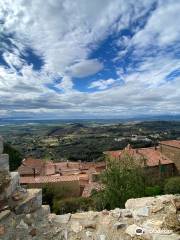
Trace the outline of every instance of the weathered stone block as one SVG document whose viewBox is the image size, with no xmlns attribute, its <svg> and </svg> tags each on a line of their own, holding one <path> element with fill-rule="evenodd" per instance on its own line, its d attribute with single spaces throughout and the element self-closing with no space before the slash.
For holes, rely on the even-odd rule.
<svg viewBox="0 0 180 240">
<path fill-rule="evenodd" d="M 57 223 L 63 224 L 67 224 L 69 222 L 71 215 L 70 213 L 62 215 L 57 215 L 55 216 L 54 221 Z"/>
<path fill-rule="evenodd" d="M 5 211 L 1 211 L 0 214 L 0 223 L 2 221 L 3 222 L 5 218 L 6 218 L 11 214 L 10 210 L 3 210 Z"/>
<path fill-rule="evenodd" d="M 42 190 L 40 189 L 28 189 L 28 195 L 23 201 L 19 201 L 15 207 L 14 208 L 15 213 L 18 214 L 27 214 L 35 211 L 41 207 L 42 205 Z"/>
<path fill-rule="evenodd" d="M 132 237 L 135 237 L 133 236 L 137 235 L 137 231 L 142 228 L 140 228 L 140 227 L 135 224 L 133 224 L 129 226 L 126 228 L 126 233 Z"/>
<path fill-rule="evenodd" d="M 4 201 L 2 200 L 6 199 L 6 189 L 7 189 L 9 185 L 11 180 L 9 172 L 7 170 L 3 170 L 1 171 L 0 169 L 0 201 Z"/>
<path fill-rule="evenodd" d="M 9 158 L 8 154 L 0 154 L 0 170 L 5 170 L 9 171 Z"/>
<path fill-rule="evenodd" d="M 6 196 L 8 197 L 16 190 L 17 186 L 19 186 L 20 177 L 18 172 L 10 172 L 11 180 L 10 184 L 6 190 Z"/>
<path fill-rule="evenodd" d="M 37 217 L 46 217 L 50 214 L 50 206 L 48 205 L 42 205 L 41 208 L 39 208 L 34 214 L 33 212 L 33 216 L 35 216 L 35 218 L 37 214 Z"/>
<path fill-rule="evenodd" d="M 148 217 L 149 215 L 149 208 L 147 207 L 140 207 L 142 208 L 138 208 L 134 210 L 133 215 L 136 216 Z"/>
</svg>

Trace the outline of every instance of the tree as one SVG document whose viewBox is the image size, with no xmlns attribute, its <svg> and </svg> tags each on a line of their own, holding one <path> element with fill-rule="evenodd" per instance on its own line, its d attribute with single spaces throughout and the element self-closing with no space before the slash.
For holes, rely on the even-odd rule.
<svg viewBox="0 0 180 240">
<path fill-rule="evenodd" d="M 164 187 L 164 192 L 167 194 L 180 194 L 180 176 L 175 176 L 177 177 L 172 177 L 168 179 L 167 180 Z"/>
<path fill-rule="evenodd" d="M 7 153 L 9 156 L 9 161 L 10 171 L 13 171 L 17 169 L 21 164 L 23 157 L 21 153 L 16 149 L 9 144 L 7 143 L 5 143 L 4 146 L 4 153 Z"/>
<path fill-rule="evenodd" d="M 102 178 L 102 182 L 104 185 L 104 191 L 102 192 L 105 203 L 106 208 L 111 209 L 118 207 L 124 207 L 125 202 L 130 198 L 135 198 L 144 196 L 145 192 L 145 184 L 143 170 L 133 157 L 126 153 L 120 158 L 121 159 L 108 161 L 106 171 L 103 173 Z"/>
</svg>

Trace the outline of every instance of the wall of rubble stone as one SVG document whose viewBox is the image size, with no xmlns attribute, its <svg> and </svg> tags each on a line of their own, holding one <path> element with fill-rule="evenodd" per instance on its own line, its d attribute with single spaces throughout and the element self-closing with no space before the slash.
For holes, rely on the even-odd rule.
<svg viewBox="0 0 180 240">
<path fill-rule="evenodd" d="M 110 211 L 92 212 L 93 211 L 72 214 L 56 215 L 50 212 L 49 206 L 45 205 L 42 205 L 42 193 L 41 189 L 31 189 L 25 190 L 19 186 L 19 175 L 16 173 L 10 173 L 11 179 L 8 186 L 4 190 L 5 194 L 4 201 L 0 202 L 0 240 L 74 240 L 129 240 L 133 239 L 150 240 L 180 240 L 180 196 L 176 195 L 167 195 L 135 199 L 130 199 L 126 202 L 125 209 L 120 209 L 118 208 Z M 7 162 L 3 165 L 5 170 L 6 168 Z"/>
</svg>

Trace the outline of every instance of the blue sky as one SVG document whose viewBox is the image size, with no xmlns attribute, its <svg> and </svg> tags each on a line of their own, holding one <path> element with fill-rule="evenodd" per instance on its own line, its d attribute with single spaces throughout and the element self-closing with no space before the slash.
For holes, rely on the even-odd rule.
<svg viewBox="0 0 180 240">
<path fill-rule="evenodd" d="M 67 0 L 32 0 L 28 1 L 22 0 L 5 0 L 0 2 L 0 118 L 99 118 L 114 117 L 118 118 L 142 115 L 149 115 L 180 114 L 180 23 L 180 2 L 176 0 L 169 0 L 165 1 L 159 0 L 125 0 L 79 0 L 75 1 Z"/>
</svg>

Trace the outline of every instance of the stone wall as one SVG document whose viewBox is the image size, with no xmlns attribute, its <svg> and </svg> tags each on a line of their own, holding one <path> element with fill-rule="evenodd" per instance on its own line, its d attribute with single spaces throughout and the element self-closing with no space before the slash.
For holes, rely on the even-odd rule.
<svg viewBox="0 0 180 240">
<path fill-rule="evenodd" d="M 42 193 L 41 189 L 31 189 L 25 190 L 19 186 L 19 177 L 18 173 L 10 173 L 11 179 L 8 186 L 4 187 L 5 197 L 5 205 L 0 208 L 0 240 L 86 240 L 141 240 L 180 240 L 180 195 L 168 195 L 135 199 L 130 199 L 126 202 L 125 209 L 119 209 L 119 208 L 109 211 L 105 210 L 101 212 L 95 212 L 91 211 L 72 214 L 58 215 L 50 213 L 49 206 L 42 205 Z M 7 166 L 7 162 L 2 166 Z"/>
<path fill-rule="evenodd" d="M 180 149 L 172 146 L 168 146 L 160 143 L 160 149 L 162 153 L 173 161 L 176 167 L 178 173 L 180 174 Z"/>
<path fill-rule="evenodd" d="M 145 172 L 146 177 L 147 176 L 152 176 L 146 180 L 149 182 L 147 183 L 152 184 L 158 184 L 161 178 L 162 179 L 168 178 L 174 176 L 174 164 L 167 164 L 165 165 L 149 167 L 146 167 L 144 168 Z"/>
<path fill-rule="evenodd" d="M 60 193 L 64 192 L 65 197 L 79 197 L 80 195 L 80 187 L 79 180 L 73 180 L 75 181 L 60 182 L 44 183 L 36 183 L 28 184 L 27 187 L 30 188 L 42 188 L 47 186 L 52 189 L 54 189 L 54 192 Z M 67 191 L 65 192 L 63 191 Z"/>
</svg>

